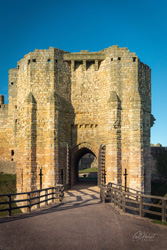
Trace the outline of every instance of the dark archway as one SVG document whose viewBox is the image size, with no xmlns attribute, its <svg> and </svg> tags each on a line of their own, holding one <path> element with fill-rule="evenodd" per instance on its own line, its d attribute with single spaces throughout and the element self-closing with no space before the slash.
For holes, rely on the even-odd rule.
<svg viewBox="0 0 167 250">
<path fill-rule="evenodd" d="M 83 148 L 79 149 L 76 151 L 72 161 L 71 170 L 71 186 L 79 182 L 85 182 L 90 183 L 91 181 L 94 185 L 98 185 L 97 184 L 98 177 L 97 179 L 98 174 L 97 172 L 96 177 L 92 174 L 91 170 L 90 168 L 88 173 L 84 172 L 86 173 L 86 177 L 79 175 L 79 163 L 83 156 L 89 154 L 95 158 L 97 161 L 97 157 L 93 151 L 86 147 L 81 147 Z M 97 167 L 97 171 L 98 173 L 98 165 Z"/>
</svg>

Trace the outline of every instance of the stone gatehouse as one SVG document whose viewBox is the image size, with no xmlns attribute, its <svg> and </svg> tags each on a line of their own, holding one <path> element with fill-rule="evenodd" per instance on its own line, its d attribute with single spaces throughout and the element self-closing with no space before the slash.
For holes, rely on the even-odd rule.
<svg viewBox="0 0 167 250">
<path fill-rule="evenodd" d="M 21 192 L 40 189 L 40 170 L 42 174 L 42 188 L 52 187 L 57 183 L 62 183 L 67 187 L 76 184 L 78 173 L 78 163 L 82 156 L 88 153 L 94 154 L 98 161 L 98 184 L 112 182 L 124 185 L 125 181 L 124 174 L 127 170 L 127 186 L 148 193 L 150 192 L 151 174 L 150 136 L 151 118 L 151 72 L 150 67 L 140 61 L 135 53 L 131 53 L 127 48 L 120 48 L 116 45 L 97 52 L 81 51 L 77 53 L 71 53 L 52 47 L 47 50 L 36 50 L 26 55 L 17 64 L 17 68 L 9 69 L 9 104 L 4 104 L 4 97 L 0 96 L 0 166 L 16 170 L 17 176 L 17 191 Z"/>
</svg>

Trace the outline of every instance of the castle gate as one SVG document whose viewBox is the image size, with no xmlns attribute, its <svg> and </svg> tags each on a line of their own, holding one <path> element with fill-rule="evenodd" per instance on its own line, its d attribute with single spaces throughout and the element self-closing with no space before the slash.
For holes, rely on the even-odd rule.
<svg viewBox="0 0 167 250">
<path fill-rule="evenodd" d="M 82 143 L 78 145 L 73 149 L 72 148 L 71 155 L 71 160 L 70 173 L 70 177 L 69 182 L 71 187 L 72 186 L 77 182 L 78 176 L 78 167 L 79 161 L 81 158 L 83 156 L 88 153 L 92 154 L 93 155 L 98 159 L 98 149 L 94 148 L 91 144 L 87 143 Z M 98 174 L 100 170 L 100 165 L 98 165 Z"/>
<path fill-rule="evenodd" d="M 51 47 L 47 50 L 37 50 L 24 56 L 17 64 L 17 68 L 9 70 L 9 104 L 4 104 L 4 98 L 0 95 L 0 166 L 6 164 L 7 168 L 16 166 L 17 180 L 17 192 L 23 192 L 40 189 L 42 178 L 42 188 L 51 187 L 58 183 L 62 183 L 66 186 L 75 185 L 77 172 L 76 165 L 78 161 L 85 152 L 93 153 L 98 159 L 98 184 L 112 182 L 124 185 L 124 174 L 126 174 L 126 182 L 128 187 L 147 193 L 151 191 L 151 164 L 150 141 L 151 113 L 151 72 L 150 67 L 140 61 L 135 53 L 131 53 L 127 48 L 120 48 L 116 45 L 97 52 L 81 51 L 77 53 L 71 53 Z"/>
</svg>

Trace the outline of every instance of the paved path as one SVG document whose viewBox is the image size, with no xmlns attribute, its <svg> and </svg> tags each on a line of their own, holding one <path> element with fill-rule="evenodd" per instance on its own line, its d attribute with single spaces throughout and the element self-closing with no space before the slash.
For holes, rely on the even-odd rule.
<svg viewBox="0 0 167 250">
<path fill-rule="evenodd" d="M 66 192 L 65 197 L 62 204 L 54 205 L 40 211 L 37 211 L 30 214 L 23 214 L 9 218 L 0 218 L 0 250 L 61 250 L 118 250 L 116 249 L 123 250 L 135 249 L 163 250 L 167 249 L 167 227 L 156 225 L 145 219 L 141 219 L 128 214 L 119 214 L 118 211 L 109 204 L 104 204 L 100 202 L 98 188 L 93 186 L 86 187 L 84 184 Z"/>
</svg>

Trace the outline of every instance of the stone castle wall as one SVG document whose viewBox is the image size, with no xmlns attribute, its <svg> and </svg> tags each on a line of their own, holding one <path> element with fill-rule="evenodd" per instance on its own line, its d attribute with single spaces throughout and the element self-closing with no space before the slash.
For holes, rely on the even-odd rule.
<svg viewBox="0 0 167 250">
<path fill-rule="evenodd" d="M 167 147 L 158 146 L 155 146 L 151 147 L 152 162 L 151 163 L 151 180 L 154 182 L 159 181 L 157 182 L 162 181 L 162 177 L 159 174 L 157 168 L 157 159 L 159 155 L 163 154 L 167 154 Z"/>
<path fill-rule="evenodd" d="M 149 193 L 150 189 L 151 160 L 150 147 L 151 83 L 150 68 L 139 60 L 135 53 L 131 53 L 125 48 L 118 48 L 118 46 L 113 46 L 98 52 L 82 51 L 78 53 L 70 53 L 54 48 L 47 50 L 36 50 L 19 61 L 16 68 L 9 71 L 9 105 L 2 104 L 4 110 L 1 115 L 0 121 L 2 125 L 0 130 L 1 146 L 1 164 L 8 162 L 15 164 L 17 175 L 17 188 L 19 192 L 40 188 L 40 181 L 39 174 L 41 168 L 43 175 L 43 187 L 49 187 L 61 182 L 65 184 L 69 182 L 73 185 L 76 181 L 77 170 L 76 163 L 83 153 L 85 148 L 99 158 L 100 146 L 106 145 L 105 162 L 106 182 L 110 181 L 124 185 L 124 174 L 126 169 L 128 174 L 127 181 L 127 186 Z M 14 150 L 13 163 L 11 161 L 11 150 Z M 144 172 L 147 176 L 144 180 Z"/>
</svg>

